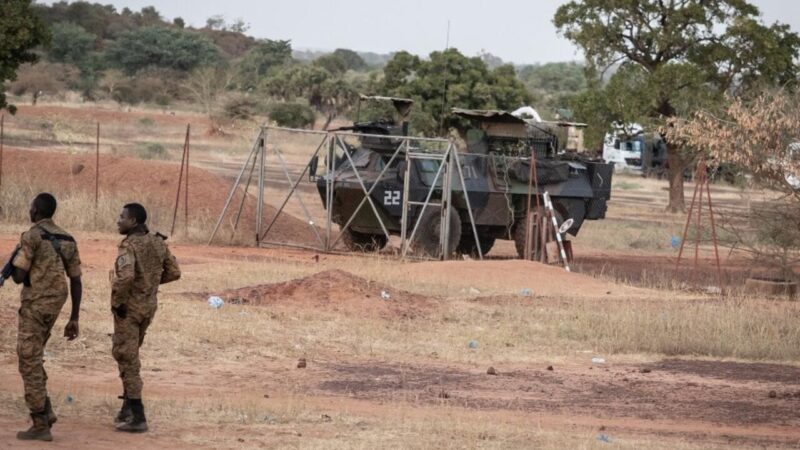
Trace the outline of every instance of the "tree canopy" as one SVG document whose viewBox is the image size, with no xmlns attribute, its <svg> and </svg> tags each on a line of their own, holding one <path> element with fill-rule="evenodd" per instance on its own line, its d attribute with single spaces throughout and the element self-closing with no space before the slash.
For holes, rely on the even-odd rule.
<svg viewBox="0 0 800 450">
<path fill-rule="evenodd" d="M 266 39 L 260 41 L 245 54 L 239 65 L 240 84 L 243 89 L 255 89 L 260 83 L 262 78 L 266 76 L 272 71 L 276 70 L 281 66 L 291 60 L 292 50 L 290 40 L 272 40 Z"/>
<path fill-rule="evenodd" d="M 358 53 L 352 50 L 340 48 L 335 50 L 332 54 L 337 57 L 341 59 L 344 63 L 347 70 L 361 71 L 367 69 L 368 67 L 367 63 L 364 60 Z"/>
<path fill-rule="evenodd" d="M 677 122 L 671 131 L 676 140 L 685 140 L 694 146 L 706 150 L 715 160 L 729 162 L 746 169 L 757 183 L 794 198 L 795 208 L 800 208 L 800 102 L 792 92 L 783 89 L 765 92 L 752 99 L 735 98 L 721 113 L 715 114 L 705 111 L 700 111 L 691 118 Z"/>
<path fill-rule="evenodd" d="M 55 62 L 72 64 L 82 70 L 86 70 L 88 65 L 98 37 L 88 32 L 82 26 L 71 23 L 55 23 L 51 28 L 52 32 L 52 41 L 48 53 L 48 59 Z"/>
<path fill-rule="evenodd" d="M 201 66 L 215 62 L 219 56 L 219 52 L 216 46 L 200 34 L 186 30 L 160 27 L 145 27 L 123 34 L 109 46 L 106 52 L 106 58 L 110 64 L 131 75 L 148 68 L 168 68 L 187 72 Z"/>
<path fill-rule="evenodd" d="M 31 63 L 37 61 L 37 55 L 31 50 L 36 46 L 46 43 L 49 38 L 49 34 L 44 24 L 32 9 L 30 0 L 4 0 L 0 5 L 0 87 L 7 81 L 12 81 L 16 79 L 16 71 L 22 63 Z M 0 89 L 0 109 L 8 108 L 13 114 L 17 109 L 7 104 L 4 89 Z"/>
<path fill-rule="evenodd" d="M 620 64 L 620 70 L 613 74 L 606 89 L 597 81 L 587 93 L 577 101 L 584 112 L 589 111 L 599 114 L 588 118 L 593 125 L 606 128 L 614 121 L 624 122 L 631 117 L 638 117 L 652 127 L 665 127 L 671 118 L 685 116 L 703 107 L 712 107 L 720 102 L 725 93 L 739 95 L 758 85 L 783 84 L 797 79 L 798 69 L 796 61 L 800 47 L 800 38 L 785 25 L 777 24 L 767 26 L 760 22 L 758 9 L 744 0 L 685 0 L 678 2 L 654 0 L 627 0 L 621 1 L 586 0 L 568 2 L 557 10 L 554 22 L 560 32 L 585 52 L 590 72 L 598 79 L 611 65 Z M 667 140 L 670 172 L 670 211 L 684 210 L 683 171 L 694 159 L 697 153 Z"/>
<path fill-rule="evenodd" d="M 423 60 L 406 52 L 397 52 L 383 69 L 384 79 L 378 85 L 376 91 L 389 95 L 412 98 L 418 101 L 412 116 L 412 129 L 416 132 L 428 135 L 434 135 L 451 127 L 462 125 L 460 120 L 450 114 L 449 109 L 455 107 L 478 109 L 502 109 L 511 110 L 528 103 L 531 97 L 517 77 L 513 65 L 504 65 L 490 70 L 480 56 L 466 57 L 455 48 L 431 53 L 429 59 Z"/>
</svg>

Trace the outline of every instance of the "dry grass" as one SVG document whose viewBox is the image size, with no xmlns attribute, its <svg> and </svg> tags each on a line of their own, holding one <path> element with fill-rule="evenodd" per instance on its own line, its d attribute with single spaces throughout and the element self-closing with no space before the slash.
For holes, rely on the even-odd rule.
<svg viewBox="0 0 800 450">
<path fill-rule="evenodd" d="M 0 202 L 4 226 L 14 226 L 15 230 L 25 230 L 30 223 L 28 212 L 32 199 L 40 192 L 54 192 L 58 199 L 58 208 L 55 218 L 57 223 L 70 232 L 86 231 L 93 232 L 113 233 L 116 228 L 116 222 L 121 206 L 134 200 L 129 193 L 103 191 L 99 192 L 99 201 L 95 204 L 94 194 L 82 190 L 65 188 L 58 186 L 32 182 L 24 173 L 15 173 L 4 177 L 3 188 L 0 192 Z M 206 242 L 217 217 L 215 212 L 204 210 L 193 210 L 188 227 L 184 226 L 181 210 L 173 239 L 182 242 Z M 165 233 L 169 232 L 173 216 L 173 206 L 169 204 L 169 199 L 155 197 L 141 193 L 136 193 L 135 201 L 148 205 L 148 222 L 152 230 L 160 230 Z"/>
<path fill-rule="evenodd" d="M 438 361 L 457 363 L 488 362 L 519 365 L 556 359 L 586 358 L 585 351 L 625 358 L 646 354 L 656 358 L 662 355 L 674 355 L 761 360 L 800 363 L 800 331 L 796 326 L 800 313 L 800 304 L 793 302 L 773 302 L 751 299 L 716 300 L 712 298 L 667 300 L 668 294 L 661 300 L 603 300 L 603 308 L 597 308 L 597 300 L 544 298 L 470 299 L 460 293 L 437 300 L 437 309 L 425 318 L 387 321 L 308 310 L 298 311 L 279 308 L 227 305 L 219 311 L 207 308 L 203 294 L 186 297 L 182 292 L 213 293 L 236 287 L 277 282 L 308 275 L 325 267 L 311 266 L 288 260 L 271 262 L 230 261 L 224 264 L 193 264 L 186 267 L 186 281 L 165 287 L 155 337 L 160 352 L 176 350 L 170 357 L 187 364 L 208 350 L 208 345 L 226 350 L 215 357 L 223 359 L 320 357 L 341 352 L 357 357 L 377 358 L 410 362 L 435 354 Z M 106 280 L 101 275 L 89 278 L 86 307 L 97 311 L 99 317 L 105 315 Z M 372 259 L 359 275 L 384 283 L 394 264 Z M 425 293 L 431 290 L 428 285 L 418 285 L 411 280 L 393 285 L 415 292 Z M 86 338 L 84 358 L 90 357 L 103 346 Z M 105 330 L 88 328 L 86 332 L 101 337 Z M 467 349 L 469 340 L 479 341 L 479 349 Z M 453 287 L 440 287 L 441 293 Z"/>
</svg>

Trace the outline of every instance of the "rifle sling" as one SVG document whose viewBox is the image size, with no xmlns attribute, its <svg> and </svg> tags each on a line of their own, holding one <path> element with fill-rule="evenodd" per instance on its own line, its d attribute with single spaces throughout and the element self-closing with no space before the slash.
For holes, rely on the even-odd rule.
<svg viewBox="0 0 800 450">
<path fill-rule="evenodd" d="M 37 227 L 41 232 L 42 239 L 49 241 L 57 254 L 60 258 L 64 267 L 66 273 L 68 272 L 66 259 L 63 254 L 61 248 L 61 241 L 76 242 L 72 236 L 61 234 L 57 234 L 51 233 L 38 224 Z"/>
</svg>

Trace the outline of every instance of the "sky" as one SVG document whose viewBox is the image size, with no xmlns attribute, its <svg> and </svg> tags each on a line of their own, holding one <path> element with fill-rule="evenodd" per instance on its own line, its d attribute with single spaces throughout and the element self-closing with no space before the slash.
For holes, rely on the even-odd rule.
<svg viewBox="0 0 800 450">
<path fill-rule="evenodd" d="M 251 27 L 247 33 L 257 38 L 290 39 L 294 49 L 332 50 L 342 48 L 380 53 L 405 50 L 422 56 L 446 47 L 448 39 L 448 20 L 450 24 L 449 44 L 470 56 L 486 51 L 500 57 L 505 61 L 521 64 L 579 60 L 583 57 L 572 44 L 558 34 L 552 22 L 556 9 L 566 0 L 413 0 L 397 1 L 375 0 L 261 0 L 191 0 L 91 0 L 101 3 L 138 10 L 146 6 L 154 6 L 167 19 L 182 17 L 188 25 L 203 27 L 208 17 L 221 14 L 229 23 L 240 18 Z M 779 21 L 789 24 L 795 32 L 800 31 L 800 0 L 749 0 L 761 9 L 763 20 L 769 24 Z"/>
</svg>

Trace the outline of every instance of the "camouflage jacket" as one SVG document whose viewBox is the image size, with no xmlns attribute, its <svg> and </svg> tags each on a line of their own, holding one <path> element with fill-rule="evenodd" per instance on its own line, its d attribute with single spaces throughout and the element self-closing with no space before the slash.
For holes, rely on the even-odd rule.
<svg viewBox="0 0 800 450">
<path fill-rule="evenodd" d="M 162 238 L 154 234 L 139 232 L 134 232 L 122 240 L 118 247 L 119 252 L 112 275 L 112 283 L 111 304 L 113 308 L 125 304 L 128 310 L 143 317 L 153 313 L 157 305 L 157 294 L 159 285 L 180 279 L 181 274 L 177 261 Z"/>
<path fill-rule="evenodd" d="M 64 274 L 70 277 L 81 277 L 81 266 L 77 244 L 73 241 L 59 240 L 58 244 L 61 254 L 60 256 L 52 243 L 42 236 L 46 234 L 70 236 L 50 219 L 45 219 L 38 222 L 21 236 L 19 246 L 20 250 L 12 263 L 13 266 L 28 272 L 30 283 L 22 288 L 21 297 L 23 303 L 45 301 L 49 300 L 62 301 L 66 300 L 68 288 Z"/>
</svg>

